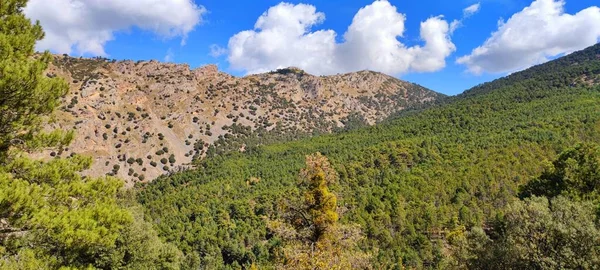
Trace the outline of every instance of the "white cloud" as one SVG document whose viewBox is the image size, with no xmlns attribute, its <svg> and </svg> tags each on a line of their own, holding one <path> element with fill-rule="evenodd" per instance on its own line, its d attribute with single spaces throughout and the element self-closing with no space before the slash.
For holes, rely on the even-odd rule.
<svg viewBox="0 0 600 270">
<path fill-rule="evenodd" d="M 498 24 L 498 30 L 491 35 L 482 46 L 475 48 L 470 55 L 460 57 L 456 63 L 465 64 L 470 72 L 478 74 L 483 72 L 502 73 L 517 71 L 549 60 L 549 58 L 572 52 L 596 44 L 600 37 L 600 7 L 589 7 L 573 15 L 564 13 L 564 0 L 536 0 L 529 6 L 514 15 L 505 22 L 501 20 Z"/>
<path fill-rule="evenodd" d="M 477 13 L 480 9 L 480 3 L 476 3 L 464 9 L 463 10 L 463 16 L 465 17 L 469 17 Z"/>
<path fill-rule="evenodd" d="M 118 31 L 126 31 L 134 27 L 153 32 L 162 38 L 182 37 L 182 45 L 188 33 L 192 31 L 202 20 L 202 16 L 206 11 L 204 7 L 198 6 L 191 0 L 30 0 L 24 11 L 29 18 L 40 21 L 46 33 L 45 38 L 37 44 L 37 49 L 42 50 L 48 49 L 58 53 L 73 53 L 105 56 L 104 45 L 114 38 L 114 33 Z"/>
<path fill-rule="evenodd" d="M 480 3 L 476 3 L 463 9 L 463 17 L 459 20 L 453 20 L 450 24 L 450 33 L 452 33 L 457 29 L 463 26 L 463 21 L 477 13 L 480 9 Z"/>
<path fill-rule="evenodd" d="M 342 43 L 336 43 L 336 33 L 332 30 L 311 31 L 312 28 L 325 20 L 325 14 L 318 12 L 314 6 L 303 4 L 296 5 L 285 3 L 272 7 L 260 16 L 255 25 L 253 30 L 243 31 L 230 38 L 228 46 L 229 51 L 228 60 L 232 68 L 253 73 L 263 72 L 283 67 L 296 66 L 314 74 L 332 74 L 367 69 L 393 74 L 399 74 L 411 71 L 422 72 L 437 71 L 445 66 L 445 59 L 456 49 L 450 38 L 450 25 L 440 16 L 430 18 L 421 23 L 421 37 L 425 45 L 408 47 L 398 40 L 405 32 L 405 16 L 397 11 L 388 1 L 376 1 L 359 10 L 346 32 Z"/>
<path fill-rule="evenodd" d="M 209 46 L 210 50 L 210 51 L 209 55 L 215 58 L 222 56 L 227 54 L 227 49 L 223 48 L 220 46 L 216 44 L 213 44 Z"/>
</svg>

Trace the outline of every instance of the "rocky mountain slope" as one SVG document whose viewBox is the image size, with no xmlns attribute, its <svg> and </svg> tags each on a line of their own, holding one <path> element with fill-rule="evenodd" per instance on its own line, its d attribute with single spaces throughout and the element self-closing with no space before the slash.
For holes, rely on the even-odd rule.
<svg viewBox="0 0 600 270">
<path fill-rule="evenodd" d="M 155 62 L 112 61 L 107 59 L 88 59 L 57 56 L 46 74 L 65 78 L 70 84 L 71 90 L 52 124 L 52 128 L 75 129 L 77 137 L 71 146 L 58 152 L 43 153 L 47 156 L 63 156 L 77 153 L 93 156 L 95 165 L 86 174 L 95 176 L 110 174 L 126 179 L 130 185 L 137 181 L 148 181 L 164 173 L 189 167 L 193 159 L 230 150 L 244 150 L 248 141 L 266 142 L 271 138 L 328 132 L 358 121 L 373 124 L 404 108 L 438 99 L 442 95 L 412 83 L 405 82 L 380 73 L 367 71 L 331 76 L 314 76 L 295 68 L 282 69 L 274 72 L 243 77 L 235 77 L 219 71 L 216 66 L 211 65 L 192 70 L 186 65 Z"/>
</svg>

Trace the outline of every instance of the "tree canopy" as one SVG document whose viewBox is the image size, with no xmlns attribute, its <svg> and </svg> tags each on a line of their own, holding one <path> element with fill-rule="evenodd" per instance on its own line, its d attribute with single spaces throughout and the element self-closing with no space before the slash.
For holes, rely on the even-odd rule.
<svg viewBox="0 0 600 270">
<path fill-rule="evenodd" d="M 144 219 L 136 203 L 131 201 L 132 194 L 123 191 L 123 181 L 113 178 L 90 178 L 81 176 L 80 172 L 90 167 L 91 158 L 75 155 L 64 159 L 56 158 L 49 161 L 41 161 L 28 158 L 25 152 L 68 145 L 74 133 L 57 130 L 44 133 L 41 129 L 45 120 L 59 103 L 59 98 L 69 91 L 67 85 L 63 80 L 45 77 L 44 72 L 53 57 L 48 53 L 34 54 L 34 44 L 44 36 L 39 23 L 32 24 L 23 14 L 22 10 L 28 1 L 22 0 L 7 0 L 0 3 L 0 269 L 139 269 L 143 268 L 178 269 L 182 254 L 173 246 L 162 242 L 152 228 Z"/>
<path fill-rule="evenodd" d="M 600 154 L 600 45 L 471 89 L 464 94 L 424 108 L 406 111 L 380 125 L 359 128 L 293 141 L 248 147 L 243 153 L 213 147 L 206 159 L 197 162 L 197 169 L 164 176 L 126 191 L 121 180 L 112 177 L 96 178 L 81 176 L 92 160 L 81 155 L 37 161 L 28 157 L 28 152 L 68 145 L 75 133 L 41 129 L 68 88 L 63 81 L 43 74 L 53 57 L 48 53 L 34 54 L 34 43 L 43 37 L 42 28 L 22 15 L 26 0 L 5 0 L 0 5 L 0 269 L 306 269 L 467 269 L 595 269 L 600 263 L 600 228 L 598 222 Z"/>
<path fill-rule="evenodd" d="M 460 96 L 451 98 L 434 106 L 404 112 L 380 125 L 282 143 L 249 148 L 245 152 L 216 155 L 198 163 L 198 169 L 162 177 L 149 184 L 139 185 L 139 200 L 153 220 L 160 235 L 197 259 L 197 264 L 216 269 L 237 269 L 254 264 L 260 267 L 274 267 L 278 248 L 287 242 L 274 236 L 264 216 L 276 221 L 281 218 L 280 201 L 286 198 L 304 198 L 304 186 L 298 185 L 297 172 L 306 166 L 304 156 L 319 152 L 327 158 L 338 176 L 335 184 L 327 187 L 337 198 L 338 224 L 355 225 L 365 234 L 358 244 L 366 253 L 372 255 L 371 266 L 377 269 L 427 268 L 439 269 L 469 267 L 467 239 L 471 232 L 479 231 L 494 241 L 494 231 L 484 230 L 499 222 L 498 217 L 527 205 L 547 213 L 556 211 L 552 203 L 557 194 L 574 201 L 579 208 L 578 201 L 591 201 L 591 189 L 597 169 L 590 158 L 578 159 L 579 152 L 568 152 L 579 145 L 600 141 L 600 85 L 593 81 L 600 81 L 600 44 L 548 63 L 475 88 Z M 556 175 L 563 175 L 570 188 L 548 197 L 546 205 L 536 199 L 519 202 L 519 197 L 526 198 L 527 184 Z M 531 210 L 519 210 L 511 224 L 526 220 Z M 576 219 L 582 221 L 595 219 L 585 210 L 577 210 Z M 575 225 L 549 217 L 556 227 Z M 586 146 L 584 152 L 593 152 L 594 146 Z M 544 232 L 548 235 L 563 237 L 559 233 Z M 531 195 L 546 196 L 545 192 L 536 192 Z M 550 190 L 543 185 L 533 190 Z M 560 169 L 562 162 L 568 165 L 564 170 Z"/>
<path fill-rule="evenodd" d="M 41 40 L 44 36 L 41 26 L 37 23 L 33 24 L 23 15 L 22 10 L 26 4 L 27 0 L 5 0 L 0 6 L 0 58 L 0 161 L 6 158 L 7 152 L 11 146 L 25 147 L 27 142 L 33 140 L 33 135 L 40 130 L 41 117 L 52 112 L 59 103 L 59 98 L 67 93 L 68 89 L 67 85 L 63 80 L 56 78 L 48 78 L 43 74 L 51 60 L 52 56 L 47 52 L 33 56 L 35 41 Z M 65 141 L 55 139 L 58 133 L 54 133 L 54 144 Z"/>
</svg>

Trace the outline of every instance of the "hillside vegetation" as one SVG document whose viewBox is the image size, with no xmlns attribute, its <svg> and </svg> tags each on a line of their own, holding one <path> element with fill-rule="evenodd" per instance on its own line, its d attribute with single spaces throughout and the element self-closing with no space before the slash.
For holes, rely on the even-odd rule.
<svg viewBox="0 0 600 270">
<path fill-rule="evenodd" d="M 60 103 L 60 97 L 67 93 L 68 85 L 61 79 L 43 76 L 53 57 L 48 53 L 34 55 L 34 44 L 45 35 L 38 23 L 34 24 L 22 14 L 22 10 L 27 0 L 3 0 L 0 6 L 0 269 L 20 270 L 39 269 L 157 269 L 179 268 L 182 254 L 175 246 L 161 241 L 150 223 L 146 222 L 140 208 L 132 198 L 132 194 L 123 189 L 123 181 L 112 177 L 93 178 L 80 176 L 80 172 L 90 167 L 92 160 L 88 157 L 73 155 L 67 158 L 55 158 L 46 162 L 29 158 L 29 153 L 47 149 L 60 149 L 68 146 L 73 138 L 73 132 L 61 130 L 43 130 L 46 118 Z"/>
<path fill-rule="evenodd" d="M 596 268 L 599 254 L 597 217 L 589 204 L 599 202 L 588 192 L 600 189 L 598 147 L 592 144 L 600 141 L 600 44 L 585 50 L 478 87 L 437 106 L 407 113 L 385 124 L 341 133 L 246 149 L 245 153 L 230 153 L 201 161 L 197 169 L 160 178 L 149 184 L 139 185 L 139 201 L 162 238 L 177 245 L 185 254 L 187 266 L 201 265 L 207 269 L 237 269 L 254 266 L 267 269 L 286 266 L 286 262 L 301 268 L 284 251 L 298 244 L 271 227 L 270 221 L 289 218 L 286 205 L 298 205 L 297 199 L 307 196 L 298 178 L 306 156 L 319 152 L 328 159 L 339 178 L 329 186 L 337 198 L 339 223 L 358 228 L 360 232 L 353 245 L 363 251 L 368 264 L 362 268 L 384 269 L 421 268 L 437 269 L 458 268 L 507 269 Z M 534 187 L 523 187 L 528 183 L 557 171 L 564 171 Z M 574 152 L 567 162 L 555 162 L 555 170 L 551 165 L 561 151 Z M 540 230 L 540 239 L 532 239 L 527 231 Z M 573 164 L 580 164 L 580 173 L 573 173 Z M 313 262 L 309 258 L 306 265 L 309 270 Z M 580 226 L 570 232 L 560 230 Z M 554 188 L 557 182 L 566 183 Z"/>
<path fill-rule="evenodd" d="M 292 68 L 259 75 L 232 79 L 210 67 L 192 71 L 188 67 L 147 62 L 110 62 L 103 59 L 54 58 L 50 53 L 34 53 L 35 43 L 45 36 L 40 24 L 29 21 L 22 12 L 28 0 L 2 0 L 0 14 L 0 269 L 531 269 L 600 269 L 600 44 L 556 60 L 474 88 L 458 96 L 440 100 L 435 92 L 370 71 L 327 77 L 314 77 Z M 162 176 L 147 184 L 136 169 L 158 158 L 163 167 L 155 167 Z M 202 112 L 213 116 L 215 123 L 201 122 L 197 129 L 214 141 L 202 139 L 177 125 L 199 125 L 193 114 Z M 196 169 L 177 173 L 172 170 L 181 160 L 179 154 L 189 159 Z M 193 89 L 200 80 L 225 80 L 219 85 Z M 83 151 L 100 145 L 112 148 L 101 154 Z M 229 116 L 236 106 L 254 117 Z M 234 105 L 224 101 L 228 97 L 245 98 Z M 377 125 L 359 128 L 361 122 L 381 122 Z M 124 174 L 120 166 L 128 169 L 126 181 L 115 177 Z M 126 188 L 133 177 L 139 180 L 133 188 Z M 334 86 L 348 86 L 340 96 Z M 207 135 L 219 126 L 222 134 Z M 171 130 L 153 135 L 150 129 Z M 182 138 L 199 140 L 182 144 Z M 157 151 L 145 157 L 138 156 L 148 151 Z M 281 93 L 293 93 L 294 97 L 282 97 Z M 93 160 L 109 161 L 95 166 Z M 241 91 L 235 83 L 249 87 Z M 236 120 L 250 126 L 234 125 Z M 289 126 L 301 119 L 300 126 Z"/>
<path fill-rule="evenodd" d="M 221 72 L 213 65 L 192 69 L 186 64 L 161 63 L 156 61 L 118 61 L 101 58 L 75 58 L 58 54 L 47 70 L 47 76 L 61 78 L 69 83 L 70 92 L 63 97 L 51 128 L 74 129 L 77 135 L 70 146 L 56 151 L 45 151 L 36 157 L 70 156 L 72 152 L 94 157 L 95 162 L 84 174 L 95 177 L 109 175 L 125 179 L 130 186 L 137 182 L 147 182 L 161 175 L 191 167 L 191 161 L 232 151 L 242 151 L 247 147 L 268 143 L 288 141 L 313 135 L 377 123 L 395 113 L 445 96 L 415 84 L 405 82 L 381 73 L 365 71 L 329 76 L 315 76 L 295 68 L 282 69 L 268 73 L 237 77 Z"/>
</svg>

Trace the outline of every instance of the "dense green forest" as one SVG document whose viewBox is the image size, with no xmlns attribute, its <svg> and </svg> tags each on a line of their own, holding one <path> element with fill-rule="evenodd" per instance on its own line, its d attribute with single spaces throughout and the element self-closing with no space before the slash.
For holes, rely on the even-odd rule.
<svg viewBox="0 0 600 270">
<path fill-rule="evenodd" d="M 206 269 L 237 269 L 253 266 L 269 269 L 287 265 L 280 251 L 290 244 L 270 228 L 268 219 L 282 219 L 288 214 L 280 205 L 299 204 L 293 200 L 302 197 L 303 189 L 299 182 L 299 172 L 304 166 L 305 156 L 319 152 L 328 158 L 340 178 L 330 187 L 337 196 L 341 224 L 358 226 L 363 237 L 357 239 L 355 245 L 367 255 L 370 269 L 430 268 L 437 269 L 457 268 L 506 269 L 597 268 L 599 251 L 598 224 L 595 212 L 596 196 L 574 196 L 572 190 L 586 190 L 590 195 L 600 188 L 598 148 L 592 144 L 600 141 L 600 44 L 585 50 L 477 87 L 433 107 L 407 112 L 381 125 L 291 142 L 249 148 L 246 152 L 216 156 L 198 163 L 198 169 L 160 178 L 147 185 L 140 185 L 138 198 L 161 237 L 178 246 L 185 253 L 187 266 L 202 266 Z M 544 178 L 558 170 L 569 170 L 577 162 L 588 171 L 578 174 L 570 173 Z M 564 151 L 578 152 L 588 149 L 564 162 L 557 160 L 557 168 L 550 170 L 553 161 Z M 549 238 L 530 239 L 526 230 L 539 230 Z M 545 241 L 561 248 L 543 248 Z M 525 186 L 536 179 L 541 184 Z M 536 217 L 543 214 L 548 218 L 543 220 Z M 564 215 L 572 215 L 573 219 L 564 219 Z"/>
<path fill-rule="evenodd" d="M 91 165 L 91 158 L 75 155 L 43 161 L 30 159 L 28 152 L 66 147 L 76 135 L 70 131 L 42 129 L 68 88 L 64 81 L 43 75 L 53 57 L 48 53 L 34 54 L 34 44 L 45 36 L 38 22 L 33 24 L 22 13 L 27 0 L 6 0 L 0 6 L 0 269 L 600 269 L 600 44 L 590 48 L 477 87 L 433 105 L 407 111 L 379 125 L 267 145 L 253 143 L 242 152 L 222 151 L 197 162 L 197 169 L 165 176 L 127 191 L 120 179 L 83 177 L 80 173 Z M 247 137 L 256 143 L 261 134 Z"/>
</svg>

